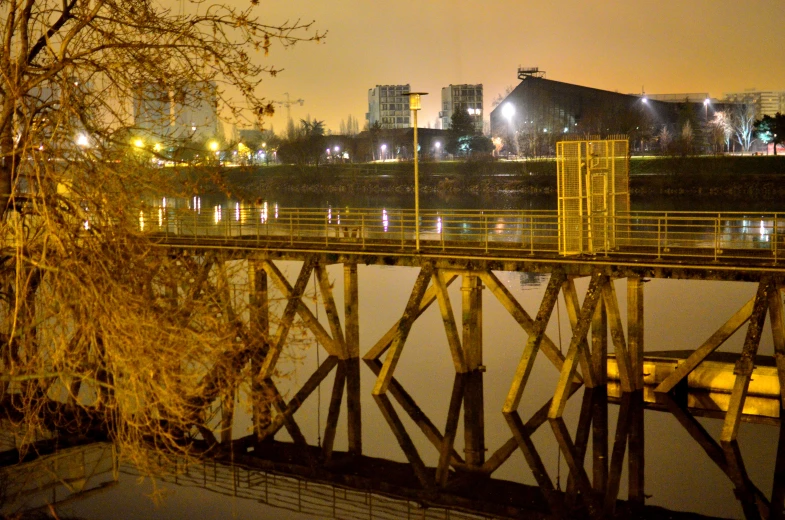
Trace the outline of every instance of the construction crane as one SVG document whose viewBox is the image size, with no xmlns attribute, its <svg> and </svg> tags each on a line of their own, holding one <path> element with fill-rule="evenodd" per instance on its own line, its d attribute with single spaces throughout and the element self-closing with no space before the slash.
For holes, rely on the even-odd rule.
<svg viewBox="0 0 785 520">
<path fill-rule="evenodd" d="M 294 104 L 298 104 L 303 107 L 304 101 L 305 100 L 301 99 L 291 100 L 288 92 L 284 92 L 284 96 L 286 96 L 286 100 L 282 101 L 272 100 L 271 103 L 277 105 L 285 107 L 287 111 L 287 123 L 291 118 L 291 106 Z"/>
</svg>

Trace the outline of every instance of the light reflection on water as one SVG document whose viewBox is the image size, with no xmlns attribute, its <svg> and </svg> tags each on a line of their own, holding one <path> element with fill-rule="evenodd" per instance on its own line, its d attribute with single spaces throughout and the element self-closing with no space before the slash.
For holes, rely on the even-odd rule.
<svg viewBox="0 0 785 520">
<path fill-rule="evenodd" d="M 739 517 L 742 513 L 729 480 L 671 414 L 649 410 L 645 414 L 645 488 L 647 503 L 672 509 L 726 517 Z M 694 348 L 715 331 L 726 319 L 756 292 L 753 284 L 734 282 L 679 281 L 655 279 L 646 284 L 646 351 Z M 441 430 L 445 424 L 455 377 L 441 315 L 435 304 L 414 323 L 395 375 L 423 412 Z M 483 314 L 484 414 L 486 457 L 510 439 L 511 430 L 500 411 L 526 339 L 519 325 L 488 291 L 483 291 Z M 71 504 L 74 514 L 97 518 L 111 518 L 121 506 L 129 518 L 168 518 L 174 510 L 198 512 L 200 518 L 220 518 L 233 510 L 240 519 L 256 513 L 285 518 L 290 513 L 260 508 L 258 501 L 226 498 L 189 488 L 165 486 L 175 491 L 158 510 L 143 494 L 150 489 L 137 486 L 124 474 L 119 486 Z M 366 352 L 401 316 L 417 274 L 416 268 L 387 268 L 359 265 L 360 353 Z M 361 364 L 361 382 L 364 454 L 405 463 L 408 459 L 371 395 L 375 377 L 368 368 Z M 767 494 L 772 487 L 778 429 L 773 426 L 742 424 L 739 440 L 750 480 Z M 302 433 L 310 445 L 318 445 L 328 416 L 333 377 L 329 377 L 294 416 Z M 549 399 L 558 378 L 555 369 L 539 356 L 519 410 L 524 421 Z M 499 279 L 531 315 L 535 314 L 544 293 L 547 274 L 498 272 Z M 312 346 L 285 359 L 281 371 L 291 375 L 275 384 L 290 399 L 325 357 Z M 551 478 L 566 488 L 568 470 L 551 429 L 546 422 L 531 438 Z M 537 482 L 519 450 L 494 474 L 494 478 L 533 485 Z M 405 427 L 426 466 L 436 466 L 440 454 L 398 406 Z M 547 328 L 547 333 L 562 350 L 568 348 L 570 323 L 562 300 Z M 343 273 L 341 264 L 327 267 L 337 309 L 344 309 Z M 232 430 L 235 439 L 249 434 L 252 428 L 247 404 L 242 401 Z M 564 418 L 574 440 L 583 395 L 580 391 L 569 402 Z M 348 447 L 343 409 L 334 449 L 344 452 Z M 453 283 L 448 290 L 460 328 L 460 283 Z M 277 264 L 291 282 L 296 277 L 300 266 L 296 261 Z M 697 419 L 714 438 L 718 438 L 721 422 L 713 419 Z M 618 406 L 609 407 L 610 443 L 619 413 Z M 303 300 L 328 328 L 327 316 L 316 308 L 311 297 Z M 738 352 L 744 334 L 736 335 L 723 349 Z M 773 353 L 771 333 L 766 334 L 761 345 L 761 354 Z M 463 423 L 458 430 L 455 445 L 461 456 L 465 437 Z M 623 279 L 616 287 L 622 309 L 626 307 L 626 293 Z M 576 283 L 579 295 L 585 293 L 587 282 L 579 278 Z M 284 429 L 275 437 L 282 441 L 292 440 Z M 625 472 L 619 497 L 627 497 Z M 586 471 L 591 475 L 591 455 L 586 457 Z M 282 296 L 271 287 L 271 298 Z M 236 286 L 249 281 L 237 279 Z"/>
</svg>

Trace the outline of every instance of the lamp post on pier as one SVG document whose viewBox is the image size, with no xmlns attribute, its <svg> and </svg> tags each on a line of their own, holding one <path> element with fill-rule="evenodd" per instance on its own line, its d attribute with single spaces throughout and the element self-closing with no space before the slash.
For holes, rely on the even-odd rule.
<svg viewBox="0 0 785 520">
<path fill-rule="evenodd" d="M 420 97 L 428 94 L 421 92 L 408 92 L 410 109 L 413 113 L 414 166 L 414 181 L 415 203 L 415 239 L 416 251 L 420 252 L 419 214 L 419 192 L 418 169 L 418 157 L 417 118 L 417 113 L 421 108 L 421 102 Z"/>
</svg>

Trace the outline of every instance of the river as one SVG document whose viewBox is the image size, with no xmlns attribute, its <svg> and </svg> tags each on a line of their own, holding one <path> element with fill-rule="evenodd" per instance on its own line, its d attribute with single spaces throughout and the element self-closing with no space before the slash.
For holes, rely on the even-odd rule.
<svg viewBox="0 0 785 520">
<path fill-rule="evenodd" d="M 731 480 L 674 416 L 665 411 L 646 410 L 644 416 L 645 504 L 672 510 L 724 518 L 742 518 L 745 514 Z M 172 482 L 158 482 L 161 500 L 152 500 L 149 480 L 138 486 L 133 468 L 121 466 L 117 483 L 82 495 L 76 489 L 71 500 L 57 508 L 60 515 L 87 518 L 130 518 L 315 518 L 314 513 L 299 513 L 303 505 L 280 508 L 260 503 L 259 499 L 238 497 Z M 755 294 L 756 286 L 748 283 L 653 279 L 645 287 L 645 351 L 695 349 Z M 434 424 L 443 429 L 446 422 L 455 373 L 441 317 L 435 304 L 414 324 L 395 375 Z M 499 302 L 485 291 L 483 302 L 484 426 L 487 457 L 512 437 L 511 427 L 500 412 L 527 336 Z M 401 316 L 418 272 L 414 268 L 360 265 L 359 269 L 360 353 L 365 353 Z M 769 424 L 742 423 L 738 443 L 749 480 L 769 498 L 773 488 L 780 427 Z M 376 378 L 365 365 L 361 365 L 363 455 L 404 463 L 411 461 L 371 393 Z M 497 195 L 422 197 L 423 208 L 555 209 L 555 198 Z M 411 193 L 354 199 L 313 195 L 261 194 L 270 206 L 399 208 L 411 206 Z M 294 416 L 309 445 L 321 444 L 330 402 L 333 378 L 331 374 Z M 292 347 L 286 362 L 292 376 L 280 382 L 280 391 L 291 398 L 327 354 L 309 342 Z M 553 483 L 566 490 L 569 470 L 553 429 L 546 423 L 530 437 Z M 524 422 L 551 398 L 558 374 L 543 357 L 538 359 L 519 411 Z M 531 315 L 535 315 L 547 283 L 547 276 L 524 273 L 498 272 L 499 279 Z M 493 478 L 535 486 L 538 482 L 520 449 L 493 474 Z M 435 467 L 440 454 L 399 407 L 402 423 L 426 466 Z M 632 210 L 729 210 L 677 199 L 642 200 L 632 199 Z M 567 311 L 561 298 L 546 332 L 562 350 L 566 349 L 571 334 Z M 238 201 L 204 195 L 188 200 L 168 199 L 169 206 L 215 208 L 228 213 Z M 583 393 L 582 389 L 570 399 L 564 420 L 575 440 Z M 338 310 L 343 308 L 343 271 L 339 264 L 328 267 Z M 785 210 L 785 201 L 751 201 L 733 209 L 752 212 Z M 239 438 L 251 433 L 251 421 L 246 409 L 236 420 L 232 437 Z M 346 410 L 341 413 L 335 444 L 336 451 L 347 451 Z M 711 436 L 718 440 L 722 420 L 698 417 L 697 421 Z M 619 405 L 609 405 L 610 444 L 618 427 Z M 772 335 L 767 324 L 758 354 L 773 355 Z M 744 328 L 722 347 L 723 351 L 740 352 Z M 627 500 L 629 471 L 625 461 L 618 498 Z M 297 275 L 299 264 L 285 261 L 279 265 L 291 282 Z M 624 280 L 616 282 L 620 307 L 627 308 Z M 448 289 L 455 307 L 461 303 L 461 289 L 457 283 Z M 459 427 L 454 447 L 463 455 L 464 426 Z M 308 303 L 327 328 L 325 312 Z M 577 280 L 578 294 L 584 294 L 588 281 Z M 284 429 L 276 437 L 278 441 L 292 441 Z M 410 517 L 424 519 L 427 510 L 421 509 Z M 586 462 L 587 475 L 592 475 L 591 454 Z M 451 516 L 426 516 L 430 518 L 461 518 L 457 511 Z M 592 453 L 594 441 L 589 441 L 588 454 Z"/>
</svg>

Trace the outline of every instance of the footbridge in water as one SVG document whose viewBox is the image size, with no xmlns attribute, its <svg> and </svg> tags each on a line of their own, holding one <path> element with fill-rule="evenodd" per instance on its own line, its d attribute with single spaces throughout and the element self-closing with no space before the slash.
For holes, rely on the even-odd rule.
<svg viewBox="0 0 785 520">
<path fill-rule="evenodd" d="M 282 208 L 265 204 L 240 205 L 203 212 L 195 203 L 187 212 L 163 207 L 140 213 L 139 226 L 172 255 L 230 255 L 248 260 L 253 297 L 260 313 L 265 313 L 268 279 L 290 300 L 260 369 L 265 376 L 272 374 L 291 322 L 298 313 L 330 355 L 342 360 L 363 358 L 378 376 L 372 394 L 384 397 L 389 391 L 412 324 L 433 303 L 438 302 L 456 374 L 482 370 L 482 288 L 499 300 L 528 335 L 514 379 L 502 408 L 507 413 L 517 410 L 537 355 L 542 352 L 560 373 L 547 417 L 560 418 L 575 382 L 591 388 L 608 384 L 608 344 L 613 344 L 612 369 L 621 393 L 632 392 L 653 384 L 654 393 L 674 393 L 735 332 L 748 325 L 742 351 L 732 359 L 723 358 L 727 394 L 722 441 L 734 441 L 743 415 L 760 415 L 754 405 L 745 407 L 766 315 L 770 315 L 775 351 L 770 377 L 752 393 L 785 402 L 782 391 L 785 374 L 785 325 L 781 290 L 785 289 L 785 265 L 781 257 L 785 219 L 781 214 L 666 212 L 627 212 L 613 216 L 589 215 L 567 221 L 555 211 L 501 210 L 497 211 L 423 210 L 416 219 L 413 211 L 403 209 L 309 208 Z M 758 292 L 703 343 L 684 356 L 644 363 L 644 283 L 651 278 L 756 282 Z M 411 266 L 420 270 L 405 309 L 396 325 L 366 352 L 359 353 L 359 313 L 357 265 Z M 532 272 L 549 274 L 544 295 L 535 314 L 530 315 L 496 276 L 497 271 Z M 572 327 L 568 350 L 563 354 L 545 332 L 560 293 L 563 297 Z M 318 281 L 331 331 L 325 329 L 301 300 L 312 273 Z M 345 308 L 342 326 L 324 267 L 343 263 Z M 460 328 L 446 288 L 461 278 L 462 318 Z M 303 262 L 297 281 L 290 284 L 275 263 L 278 259 Z M 626 279 L 627 310 L 620 309 L 616 280 Z M 586 277 L 590 283 L 581 299 L 574 281 Z M 269 333 L 269 317 L 258 315 L 264 334 Z"/>
</svg>

